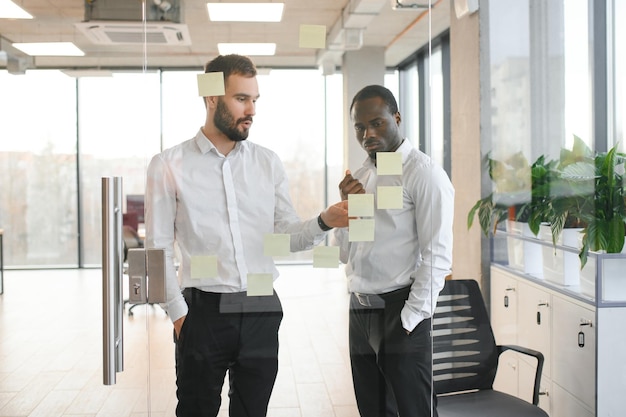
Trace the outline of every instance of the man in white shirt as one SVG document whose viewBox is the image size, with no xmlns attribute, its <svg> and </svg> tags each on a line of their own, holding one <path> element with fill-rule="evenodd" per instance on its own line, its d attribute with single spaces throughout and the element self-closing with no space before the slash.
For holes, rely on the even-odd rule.
<svg viewBox="0 0 626 417">
<path fill-rule="evenodd" d="M 339 185 L 342 201 L 354 193 L 371 193 L 376 197 L 380 186 L 402 187 L 402 209 L 376 209 L 374 215 L 374 241 L 350 241 L 347 229 L 336 229 L 335 236 L 341 247 L 341 259 L 345 264 L 351 294 L 349 318 L 349 342 L 353 381 L 358 407 L 362 417 L 419 417 L 436 416 L 436 399 L 431 382 L 432 368 L 431 319 L 439 293 L 451 269 L 454 190 L 445 171 L 434 164 L 428 156 L 413 147 L 400 133 L 401 118 L 394 95 L 383 86 L 373 85 L 364 88 L 355 95 L 350 109 L 357 140 L 369 156 L 353 176 L 349 170 Z M 401 153 L 402 175 L 379 175 L 377 171 L 377 155 L 380 151 Z"/>
<path fill-rule="evenodd" d="M 249 274 L 269 274 L 276 280 L 278 273 L 271 256 L 264 255 L 264 235 L 273 233 L 290 234 L 290 251 L 307 250 L 322 241 L 327 231 L 334 227 L 346 227 L 348 221 L 345 201 L 329 207 L 316 218 L 301 222 L 290 201 L 287 179 L 281 162 L 274 152 L 246 140 L 255 114 L 255 104 L 259 96 L 255 65 L 246 57 L 235 55 L 219 56 L 207 64 L 204 72 L 223 72 L 225 95 L 204 97 L 207 112 L 206 121 L 195 137 L 154 156 L 148 167 L 146 197 L 146 247 L 166 249 L 166 275 L 167 301 L 164 305 L 173 323 L 176 341 L 177 417 L 217 416 L 225 374 L 229 372 L 229 416 L 234 417 L 265 417 L 278 368 L 278 330 L 283 315 L 278 296 L 246 296 Z M 217 277 L 197 268 L 200 263 L 216 259 Z M 180 254 L 178 276 L 174 264 L 175 246 Z"/>
</svg>

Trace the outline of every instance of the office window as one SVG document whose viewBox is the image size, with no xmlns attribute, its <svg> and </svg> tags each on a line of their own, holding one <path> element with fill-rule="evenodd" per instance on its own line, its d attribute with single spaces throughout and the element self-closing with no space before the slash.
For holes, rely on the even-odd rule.
<svg viewBox="0 0 626 417">
<path fill-rule="evenodd" d="M 0 79 L 2 126 L 0 145 L 0 189 L 2 193 L 0 200 L 0 228 L 4 228 L 4 261 L 7 266 L 30 266 L 63 267 L 77 265 L 78 225 L 77 221 L 76 140 L 76 91 L 75 80 L 58 71 L 29 71 L 24 75 L 12 75 L 5 71 L 0 71 Z"/>
<path fill-rule="evenodd" d="M 520 151 L 532 162 L 540 155 L 558 157 L 561 148 L 572 146 L 574 134 L 593 147 L 593 140 L 591 127 L 592 109 L 590 51 L 589 0 L 555 1 L 533 1 L 503 0 L 489 3 L 489 40 L 491 95 L 491 128 L 492 157 L 503 159 Z"/>
<path fill-rule="evenodd" d="M 437 164 L 444 167 L 444 87 L 443 58 L 442 47 L 439 45 L 433 49 L 430 59 L 430 120 L 430 136 L 429 140 L 430 148 L 430 155 Z"/>
<path fill-rule="evenodd" d="M 115 73 L 113 77 L 83 78 L 79 80 L 79 104 L 78 108 L 79 120 L 79 131 L 82 240 L 83 266 L 101 265 L 101 177 L 106 176 L 121 176 L 123 180 L 123 194 L 144 194 L 145 186 L 145 171 L 150 157 L 159 152 L 161 128 L 160 113 L 160 82 L 158 73 Z"/>
<path fill-rule="evenodd" d="M 411 140 L 414 144 L 418 144 L 420 136 L 419 131 L 420 127 L 419 120 L 420 109 L 419 94 L 419 75 L 416 61 L 415 60 L 405 67 L 400 69 L 399 76 L 399 87 L 401 94 L 397 98 L 399 102 L 400 112 L 402 116 L 401 128 L 403 135 Z"/>
<path fill-rule="evenodd" d="M 614 140 L 608 146 L 618 145 L 621 152 L 625 152 L 626 148 L 624 131 L 626 122 L 626 29 L 622 23 L 626 18 L 626 0 L 613 0 L 612 26 L 613 32 L 608 34 L 610 48 L 611 48 L 609 56 L 613 56 L 613 68 L 609 70 L 613 77 L 613 86 L 614 96 L 609 98 L 609 100 L 613 99 L 614 106 L 613 127 L 613 134 L 609 137 Z"/>
</svg>

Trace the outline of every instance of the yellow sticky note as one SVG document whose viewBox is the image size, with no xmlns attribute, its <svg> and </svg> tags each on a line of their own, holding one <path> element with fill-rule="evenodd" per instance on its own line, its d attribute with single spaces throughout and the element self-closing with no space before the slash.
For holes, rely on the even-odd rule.
<svg viewBox="0 0 626 417">
<path fill-rule="evenodd" d="M 398 152 L 377 152 L 376 156 L 377 174 L 380 175 L 402 175 L 402 154 Z"/>
<path fill-rule="evenodd" d="M 339 263 L 339 259 L 340 249 L 338 246 L 316 246 L 313 250 L 313 268 L 338 268 Z"/>
<path fill-rule="evenodd" d="M 349 242 L 366 241 L 374 241 L 374 234 L 375 226 L 374 219 L 349 219 Z"/>
<path fill-rule="evenodd" d="M 353 217 L 370 217 L 374 216 L 374 194 L 348 194 L 348 216 Z"/>
<path fill-rule="evenodd" d="M 309 48 L 324 49 L 326 45 L 326 26 L 322 25 L 315 25 L 304 24 L 300 25 L 299 38 L 299 48 Z"/>
<path fill-rule="evenodd" d="M 264 237 L 264 256 L 289 256 L 291 252 L 290 249 L 290 234 L 265 234 Z"/>
<path fill-rule="evenodd" d="M 269 296 L 273 295 L 273 274 L 255 273 L 249 273 L 247 276 L 247 296 Z"/>
<path fill-rule="evenodd" d="M 402 186 L 377 186 L 377 209 L 403 209 L 403 190 Z"/>
<path fill-rule="evenodd" d="M 190 266 L 191 278 L 194 279 L 215 278 L 218 276 L 217 269 L 217 256 L 192 256 Z"/>
<path fill-rule="evenodd" d="M 197 74 L 198 92 L 199 96 L 203 97 L 214 96 L 223 96 L 225 93 L 224 79 L 223 72 L 213 72 L 209 73 Z"/>
</svg>

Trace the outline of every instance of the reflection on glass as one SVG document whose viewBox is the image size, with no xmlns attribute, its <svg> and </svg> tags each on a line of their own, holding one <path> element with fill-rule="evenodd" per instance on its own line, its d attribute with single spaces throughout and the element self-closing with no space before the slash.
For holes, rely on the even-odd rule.
<svg viewBox="0 0 626 417">
<path fill-rule="evenodd" d="M 116 73 L 112 78 L 82 78 L 78 82 L 79 102 L 78 114 L 79 116 L 80 170 L 81 192 L 83 261 L 85 265 L 99 265 L 101 261 L 101 229 L 100 216 L 101 198 L 100 183 L 103 176 L 123 176 L 123 194 L 144 194 L 145 182 L 145 168 L 150 157 L 159 151 L 160 139 L 160 116 L 159 77 L 157 73 Z"/>
<path fill-rule="evenodd" d="M 626 29 L 622 23 L 626 17 L 626 0 L 614 0 L 613 19 L 613 48 L 612 48 L 614 63 L 613 75 L 614 79 L 614 130 L 613 139 L 615 141 L 608 146 L 619 145 L 618 149 L 623 153 L 626 149 L 624 131 L 626 120 Z M 611 33 L 607 35 L 611 40 Z"/>
<path fill-rule="evenodd" d="M 0 71 L 0 89 L 2 96 L 0 111 L 2 115 L 2 140 L 0 144 L 0 188 L 2 195 L 0 202 L 0 228 L 4 228 L 4 264 L 12 266 L 77 266 L 78 224 L 77 220 L 76 141 L 76 105 L 75 80 L 57 71 L 29 71 L 27 75 L 12 75 L 5 71 Z"/>
</svg>

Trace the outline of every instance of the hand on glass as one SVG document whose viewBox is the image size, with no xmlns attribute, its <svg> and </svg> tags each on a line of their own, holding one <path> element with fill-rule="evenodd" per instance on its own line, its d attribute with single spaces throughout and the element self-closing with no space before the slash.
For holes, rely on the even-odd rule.
<svg viewBox="0 0 626 417">
<path fill-rule="evenodd" d="M 348 201 L 342 201 L 332 205 L 327 208 L 320 214 L 324 223 L 330 227 L 347 227 L 349 223 L 348 216 Z"/>
</svg>

